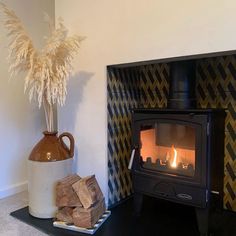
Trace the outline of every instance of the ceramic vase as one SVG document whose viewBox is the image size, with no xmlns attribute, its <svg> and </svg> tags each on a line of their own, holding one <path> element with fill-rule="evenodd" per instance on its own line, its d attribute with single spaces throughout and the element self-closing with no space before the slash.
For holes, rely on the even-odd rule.
<svg viewBox="0 0 236 236">
<path fill-rule="evenodd" d="M 57 209 L 56 204 L 56 185 L 57 181 L 67 176 L 72 173 L 72 166 L 74 151 L 74 140 L 73 136 L 69 133 L 63 133 L 58 137 L 56 132 L 43 132 L 44 136 L 36 145 L 33 149 L 29 157 L 28 164 L 28 180 L 29 202 L 29 212 L 32 216 L 43 219 L 48 218 L 54 218 Z M 68 147 L 63 140 L 65 137 L 68 138 L 70 143 Z"/>
</svg>

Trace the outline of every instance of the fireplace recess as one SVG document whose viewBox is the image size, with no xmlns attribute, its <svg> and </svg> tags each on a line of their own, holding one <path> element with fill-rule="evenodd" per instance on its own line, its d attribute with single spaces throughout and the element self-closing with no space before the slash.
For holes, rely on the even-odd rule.
<svg viewBox="0 0 236 236">
<path fill-rule="evenodd" d="M 208 229 L 209 212 L 214 202 L 215 206 L 222 209 L 223 201 L 223 178 L 224 156 L 224 139 L 225 111 L 222 109 L 197 109 L 194 91 L 195 81 L 195 70 L 194 61 L 185 61 L 172 64 L 170 76 L 170 91 L 167 109 L 151 108 L 141 108 L 133 110 L 132 131 L 132 136 L 133 150 L 129 167 L 132 169 L 135 209 L 136 213 L 140 213 L 142 204 L 143 195 L 148 195 L 167 200 L 195 207 L 198 221 L 198 225 L 201 235 L 207 235 Z"/>
</svg>

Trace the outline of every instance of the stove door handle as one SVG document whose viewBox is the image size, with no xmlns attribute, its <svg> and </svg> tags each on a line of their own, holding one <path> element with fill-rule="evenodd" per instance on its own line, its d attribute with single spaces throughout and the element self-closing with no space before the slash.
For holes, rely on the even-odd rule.
<svg viewBox="0 0 236 236">
<path fill-rule="evenodd" d="M 132 151 L 130 161 L 128 167 L 129 170 L 133 169 L 132 168 L 133 163 L 136 149 L 134 148 Z"/>
</svg>

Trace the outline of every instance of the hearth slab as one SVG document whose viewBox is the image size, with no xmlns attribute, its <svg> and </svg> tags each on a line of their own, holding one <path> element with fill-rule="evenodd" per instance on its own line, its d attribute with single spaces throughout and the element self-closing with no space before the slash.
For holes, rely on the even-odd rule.
<svg viewBox="0 0 236 236">
<path fill-rule="evenodd" d="M 132 199 L 127 200 L 111 209 L 111 215 L 98 230 L 94 235 L 97 236 L 141 236 L 145 235 L 156 236 L 171 236 L 175 235 L 188 236 L 198 236 L 196 220 L 194 208 L 151 198 L 145 196 L 142 213 L 138 219 L 133 216 L 133 203 Z M 11 213 L 12 216 L 25 223 L 30 225 L 47 234 L 53 236 L 84 236 L 89 234 L 80 233 L 53 227 L 53 219 L 39 219 L 31 216 L 28 212 L 28 206 Z M 214 225 L 215 231 L 214 236 L 231 236 L 236 235 L 236 214 L 224 211 L 220 213 L 214 214 L 212 221 Z"/>
</svg>

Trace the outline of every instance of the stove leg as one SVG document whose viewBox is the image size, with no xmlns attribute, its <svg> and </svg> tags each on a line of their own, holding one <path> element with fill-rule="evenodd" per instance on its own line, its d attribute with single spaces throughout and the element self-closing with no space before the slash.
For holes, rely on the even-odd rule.
<svg viewBox="0 0 236 236">
<path fill-rule="evenodd" d="M 209 223 L 209 207 L 205 208 L 195 208 L 197 220 L 198 228 L 199 231 L 201 236 L 207 236 L 209 232 L 208 233 Z"/>
<path fill-rule="evenodd" d="M 134 193 L 134 198 L 133 196 L 134 202 L 133 201 L 134 212 L 135 216 L 140 216 L 141 214 L 142 207 L 143 201 L 143 194 L 138 193 Z"/>
</svg>

